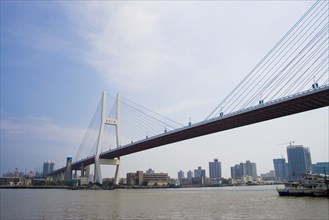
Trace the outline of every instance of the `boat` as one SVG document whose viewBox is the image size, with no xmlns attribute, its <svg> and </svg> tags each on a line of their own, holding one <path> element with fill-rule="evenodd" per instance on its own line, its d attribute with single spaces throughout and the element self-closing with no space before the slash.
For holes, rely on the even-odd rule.
<svg viewBox="0 0 329 220">
<path fill-rule="evenodd" d="M 279 195 L 282 196 L 306 196 L 325 197 L 329 197 L 329 182 L 325 176 L 318 174 L 304 174 L 302 179 L 299 181 L 286 182 L 283 189 L 278 188 L 276 189 Z"/>
</svg>

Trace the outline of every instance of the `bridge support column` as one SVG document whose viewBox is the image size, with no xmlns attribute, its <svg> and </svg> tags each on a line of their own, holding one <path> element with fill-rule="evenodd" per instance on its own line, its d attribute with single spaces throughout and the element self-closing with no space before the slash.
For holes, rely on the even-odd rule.
<svg viewBox="0 0 329 220">
<path fill-rule="evenodd" d="M 90 166 L 86 166 L 85 176 L 88 177 L 90 176 Z"/>
<path fill-rule="evenodd" d="M 98 139 L 97 144 L 95 156 L 94 177 L 94 182 L 102 183 L 101 167 L 100 166 L 101 164 L 116 165 L 115 179 L 115 183 L 118 184 L 119 176 L 119 170 L 120 158 L 116 159 L 116 160 L 115 164 L 108 164 L 113 160 L 102 159 L 98 156 L 100 156 L 100 144 L 102 143 L 103 137 L 104 126 L 107 125 L 112 125 L 116 127 L 116 144 L 118 148 L 119 146 L 119 125 L 120 105 L 119 98 L 119 94 L 117 94 L 116 101 L 116 118 L 107 118 L 106 115 L 106 95 L 105 90 L 102 95 L 102 104 L 101 119 L 101 123 L 99 131 Z M 110 162 L 105 162 L 105 161 L 109 161 Z"/>
<path fill-rule="evenodd" d="M 120 163 L 120 159 L 118 156 L 117 162 L 118 160 L 118 164 L 116 166 L 115 176 L 114 181 L 115 185 L 118 185 L 119 183 L 119 173 Z"/>
<path fill-rule="evenodd" d="M 81 167 L 81 175 L 79 176 L 84 177 L 85 175 L 84 164 L 82 162 Z"/>
</svg>

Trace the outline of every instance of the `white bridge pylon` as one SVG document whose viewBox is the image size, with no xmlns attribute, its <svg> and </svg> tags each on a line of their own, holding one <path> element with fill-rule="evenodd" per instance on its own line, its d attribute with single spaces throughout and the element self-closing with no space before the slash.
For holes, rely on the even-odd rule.
<svg viewBox="0 0 329 220">
<path fill-rule="evenodd" d="M 100 148 L 103 141 L 104 130 L 104 126 L 107 125 L 111 126 L 115 126 L 116 140 L 116 147 L 120 146 L 119 136 L 120 120 L 119 121 L 120 109 L 119 94 L 117 94 L 116 99 L 116 118 L 107 118 L 106 115 L 106 93 L 107 92 L 103 91 L 102 96 L 101 122 L 98 137 L 95 156 L 94 177 L 94 182 L 102 183 L 101 165 L 114 165 L 116 166 L 115 177 L 115 184 L 118 185 L 119 181 L 119 176 L 120 158 L 114 159 L 101 159 L 99 158 L 100 154 Z"/>
</svg>

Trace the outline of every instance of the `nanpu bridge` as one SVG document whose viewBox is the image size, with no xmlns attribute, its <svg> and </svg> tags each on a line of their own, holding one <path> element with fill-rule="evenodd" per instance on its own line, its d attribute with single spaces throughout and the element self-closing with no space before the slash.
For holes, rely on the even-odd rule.
<svg viewBox="0 0 329 220">
<path fill-rule="evenodd" d="M 210 134 L 308 111 L 329 106 L 329 18 L 328 1 L 317 1 L 285 35 L 209 115 L 203 121 L 193 124 L 183 125 L 164 117 L 118 95 L 116 97 L 108 96 L 104 91 L 99 105 L 74 159 L 68 157 L 67 166 L 48 174 L 55 179 L 72 179 L 72 170 L 81 170 L 81 176 L 85 176 L 89 166 L 94 164 L 94 182 L 102 182 L 101 165 L 116 165 L 115 183 L 118 184 L 118 177 L 120 162 L 120 157 L 134 153 Z M 113 100 L 113 105 L 108 109 L 109 98 Z"/>
</svg>

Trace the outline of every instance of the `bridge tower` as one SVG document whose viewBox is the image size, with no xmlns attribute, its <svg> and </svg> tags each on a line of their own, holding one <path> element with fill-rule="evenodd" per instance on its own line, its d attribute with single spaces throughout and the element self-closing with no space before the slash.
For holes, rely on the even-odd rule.
<svg viewBox="0 0 329 220">
<path fill-rule="evenodd" d="M 115 184 L 118 185 L 119 181 L 119 176 L 120 158 L 114 159 L 102 159 L 98 156 L 100 156 L 100 150 L 101 144 L 103 140 L 104 126 L 106 125 L 115 126 L 116 138 L 116 144 L 118 148 L 120 146 L 119 131 L 120 123 L 119 119 L 120 111 L 120 105 L 119 94 L 117 94 L 116 99 L 116 117 L 114 118 L 107 118 L 106 115 L 106 93 L 107 92 L 103 91 L 102 96 L 102 102 L 101 119 L 101 123 L 99 131 L 97 143 L 95 156 L 94 177 L 94 182 L 97 182 L 102 183 L 101 167 L 100 166 L 101 164 L 106 165 L 114 165 L 116 166 L 115 177 Z"/>
</svg>

